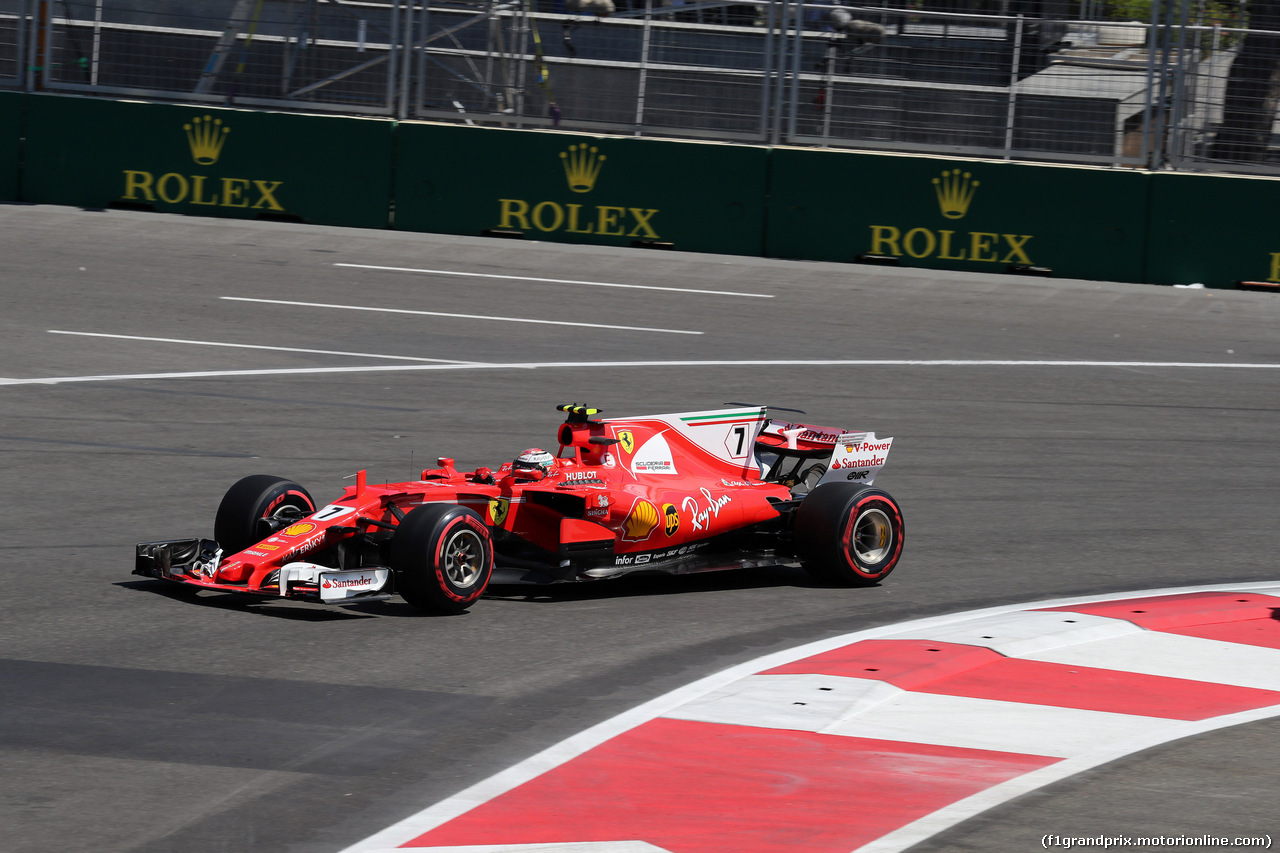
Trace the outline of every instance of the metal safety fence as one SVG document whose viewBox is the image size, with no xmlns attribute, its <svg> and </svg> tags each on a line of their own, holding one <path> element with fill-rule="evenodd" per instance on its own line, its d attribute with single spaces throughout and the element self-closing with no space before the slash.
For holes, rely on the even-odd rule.
<svg viewBox="0 0 1280 853">
<path fill-rule="evenodd" d="M 966 6 L 964 0 L 889 0 L 878 6 L 772 0 L 216 0 L 0 0 L 0 88 L 448 121 L 470 124 L 889 150 L 1165 169 L 1280 173 L 1280 140 L 1274 131 L 1280 91 L 1280 0 L 1250 0 L 1231 7 L 1204 0 L 1152 0 L 1143 21 L 1111 20 L 1105 0 L 1050 6 L 1047 0 L 971 0 L 988 11 L 939 11 Z"/>
</svg>

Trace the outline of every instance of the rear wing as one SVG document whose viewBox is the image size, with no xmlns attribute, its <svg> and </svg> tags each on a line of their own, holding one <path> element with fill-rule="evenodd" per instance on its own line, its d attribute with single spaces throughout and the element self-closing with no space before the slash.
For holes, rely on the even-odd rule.
<svg viewBox="0 0 1280 853">
<path fill-rule="evenodd" d="M 760 464 L 762 479 L 790 486 L 802 485 L 810 489 L 822 483 L 840 481 L 870 484 L 886 461 L 893 439 L 877 437 L 874 432 L 853 432 L 838 428 L 773 421 L 762 430 L 756 445 L 756 454 Z"/>
</svg>

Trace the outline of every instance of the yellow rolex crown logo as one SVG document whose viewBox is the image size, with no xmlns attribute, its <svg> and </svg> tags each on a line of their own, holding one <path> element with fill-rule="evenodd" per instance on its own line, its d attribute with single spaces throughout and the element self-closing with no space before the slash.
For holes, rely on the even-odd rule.
<svg viewBox="0 0 1280 853">
<path fill-rule="evenodd" d="M 934 178 L 933 182 L 942 214 L 949 219 L 958 219 L 965 216 L 980 182 L 972 179 L 971 173 L 955 169 L 943 172 L 940 178 Z"/>
<path fill-rule="evenodd" d="M 577 193 L 586 193 L 592 190 L 607 156 L 598 154 L 598 149 L 583 144 L 569 146 L 568 151 L 560 153 L 570 190 Z"/>
<path fill-rule="evenodd" d="M 192 155 L 195 162 L 202 165 L 208 165 L 216 163 L 230 129 L 222 126 L 221 120 L 207 116 L 194 118 L 191 123 L 184 125 Z"/>
</svg>

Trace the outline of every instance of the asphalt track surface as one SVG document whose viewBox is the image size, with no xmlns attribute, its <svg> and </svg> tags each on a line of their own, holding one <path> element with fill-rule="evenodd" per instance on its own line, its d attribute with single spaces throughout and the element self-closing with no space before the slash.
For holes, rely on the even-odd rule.
<svg viewBox="0 0 1280 853">
<path fill-rule="evenodd" d="M 13 205 L 0 207 L 0 487 L 6 524 L 0 534 L 0 849 L 7 851 L 336 851 L 589 726 L 696 679 L 765 654 L 860 629 L 985 606 L 1137 589 L 1277 579 L 1280 379 L 1280 299 L 1253 294 L 624 250 Z M 586 401 L 616 415 L 704 409 L 732 400 L 806 409 L 806 421 L 895 435 L 894 451 L 878 482 L 902 502 L 909 536 L 901 566 L 880 588 L 827 589 L 796 570 L 776 569 L 547 588 L 499 587 L 462 617 L 425 617 L 396 602 L 343 610 L 200 593 L 194 600 L 128 574 L 135 541 L 209 532 L 221 493 L 246 473 L 288 475 L 326 501 L 361 467 L 375 480 L 407 478 L 442 454 L 471 469 L 553 441 L 557 402 Z M 1280 723 L 1271 719 L 1175 742 L 1071 778 L 982 814 L 912 849 L 916 851 L 1038 850 L 1041 835 L 1275 835 L 1280 807 Z M 527 278 L 464 277 L 337 265 L 343 263 Z M 892 364 L 759 364 L 868 360 Z"/>
</svg>

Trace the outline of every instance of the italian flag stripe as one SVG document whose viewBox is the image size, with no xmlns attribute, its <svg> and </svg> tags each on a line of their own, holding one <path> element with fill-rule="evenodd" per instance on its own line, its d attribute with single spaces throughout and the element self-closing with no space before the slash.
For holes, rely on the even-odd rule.
<svg viewBox="0 0 1280 853">
<path fill-rule="evenodd" d="M 738 422 L 745 420 L 755 421 L 763 419 L 764 413 L 761 409 L 743 412 L 733 413 L 726 415 L 714 415 L 686 417 L 680 419 L 691 426 L 697 426 Z"/>
</svg>

